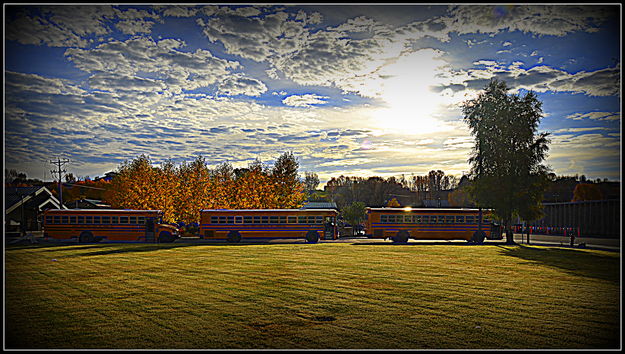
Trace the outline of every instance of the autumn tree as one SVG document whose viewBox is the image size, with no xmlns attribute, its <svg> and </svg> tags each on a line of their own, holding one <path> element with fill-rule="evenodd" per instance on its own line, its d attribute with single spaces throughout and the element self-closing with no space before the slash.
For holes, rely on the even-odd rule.
<svg viewBox="0 0 625 354">
<path fill-rule="evenodd" d="M 304 185 L 300 182 L 297 171 L 298 171 L 299 164 L 292 152 L 286 152 L 278 157 L 271 172 L 272 177 L 275 179 L 276 184 L 277 200 L 278 204 L 284 208 L 297 208 L 301 206 L 305 198 Z"/>
<path fill-rule="evenodd" d="M 471 166 L 470 177 L 472 182 L 469 190 L 473 199 L 479 207 L 494 208 L 495 215 L 502 221 L 507 231 L 507 243 L 514 243 L 511 228 L 512 218 L 522 210 L 537 209 L 531 205 L 540 205 L 545 186 L 541 182 L 549 171 L 542 163 L 548 150 L 548 133 L 536 133 L 542 115 L 542 104 L 533 91 L 523 95 L 508 94 L 509 89 L 505 82 L 493 79 L 476 98 L 463 103 L 464 120 L 468 125 L 475 142 L 469 161 Z"/>
<path fill-rule="evenodd" d="M 365 211 L 366 205 L 362 202 L 354 202 L 350 205 L 345 207 L 340 212 L 347 223 L 353 226 L 352 231 L 352 236 L 356 230 L 356 226 L 361 224 L 361 222 L 365 219 L 366 215 L 365 216 Z"/>
<path fill-rule="evenodd" d="M 576 186 L 573 192 L 573 197 L 572 201 L 574 202 L 578 201 L 595 200 L 599 200 L 603 198 L 600 188 L 597 185 L 588 183 L 580 183 L 576 185 Z"/>
<path fill-rule="evenodd" d="M 305 172 L 305 175 L 303 183 L 304 183 L 306 191 L 310 192 L 311 191 L 315 191 L 320 182 L 319 178 L 317 174 L 313 172 Z"/>
</svg>

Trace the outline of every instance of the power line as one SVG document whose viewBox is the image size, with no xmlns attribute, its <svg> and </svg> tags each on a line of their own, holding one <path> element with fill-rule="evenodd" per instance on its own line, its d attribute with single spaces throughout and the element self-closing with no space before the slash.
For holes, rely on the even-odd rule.
<svg viewBox="0 0 625 354">
<path fill-rule="evenodd" d="M 58 170 L 50 170 L 51 174 L 53 175 L 58 172 L 59 179 L 58 177 L 59 184 L 58 182 L 59 188 L 59 200 L 61 205 L 63 205 L 62 192 L 62 183 L 63 185 L 62 179 L 63 175 L 66 171 L 67 170 L 62 170 L 62 166 L 69 162 L 69 159 L 65 159 L 61 160 L 60 158 L 57 158 L 57 161 L 50 160 L 50 163 L 56 165 L 58 168 Z"/>
</svg>

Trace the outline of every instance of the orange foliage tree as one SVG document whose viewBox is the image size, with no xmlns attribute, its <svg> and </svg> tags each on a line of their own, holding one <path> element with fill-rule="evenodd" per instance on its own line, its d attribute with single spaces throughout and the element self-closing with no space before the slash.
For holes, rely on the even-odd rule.
<svg viewBox="0 0 625 354">
<path fill-rule="evenodd" d="M 199 221 L 201 209 L 275 209 L 300 207 L 305 199 L 304 186 L 297 176 L 298 163 L 292 153 L 286 153 L 279 157 L 273 169 L 265 166 L 258 160 L 250 164 L 247 169 L 235 169 L 226 161 L 212 170 L 207 167 L 205 159 L 200 156 L 190 163 L 184 162 L 177 168 L 170 160 L 158 167 L 153 167 L 149 157 L 142 155 L 131 161 L 124 162 L 119 168 L 118 174 L 111 183 L 110 191 L 107 195 L 107 201 L 115 208 L 163 210 L 164 220 L 170 222 L 181 221 L 187 224 Z"/>
<path fill-rule="evenodd" d="M 580 183 L 576 185 L 573 193 L 574 195 L 572 201 L 598 200 L 602 200 L 602 195 L 601 191 L 598 186 L 594 184 L 584 183 Z"/>
</svg>

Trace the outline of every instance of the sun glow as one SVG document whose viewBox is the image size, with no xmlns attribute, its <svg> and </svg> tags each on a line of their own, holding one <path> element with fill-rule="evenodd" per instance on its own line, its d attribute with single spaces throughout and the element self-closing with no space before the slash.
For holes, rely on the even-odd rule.
<svg viewBox="0 0 625 354">
<path fill-rule="evenodd" d="M 427 134 L 445 130 L 445 124 L 437 118 L 437 114 L 447 102 L 444 96 L 430 89 L 442 83 L 438 74 L 444 64 L 439 58 L 440 52 L 430 49 L 424 49 L 404 55 L 385 67 L 379 75 L 386 77 L 380 83 L 381 99 L 385 102 L 385 106 L 375 109 L 372 114 L 377 127 L 387 132 L 402 134 Z"/>
</svg>

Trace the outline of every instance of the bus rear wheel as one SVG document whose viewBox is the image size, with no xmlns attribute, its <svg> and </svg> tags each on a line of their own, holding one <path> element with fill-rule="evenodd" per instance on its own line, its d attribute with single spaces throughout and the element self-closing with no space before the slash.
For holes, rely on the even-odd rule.
<svg viewBox="0 0 625 354">
<path fill-rule="evenodd" d="M 314 243 L 318 242 L 319 238 L 319 235 L 317 231 L 311 230 L 307 232 L 306 237 L 307 242 L 312 243 Z"/>
<path fill-rule="evenodd" d="M 393 242 L 398 243 L 407 243 L 409 238 L 409 233 L 405 230 L 399 230 L 396 235 L 392 238 Z"/>
<path fill-rule="evenodd" d="M 79 242 L 82 243 L 89 243 L 94 242 L 94 238 L 92 233 L 90 232 L 82 232 L 79 237 Z"/>
<path fill-rule="evenodd" d="M 241 239 L 241 236 L 239 232 L 237 231 L 230 231 L 227 236 L 227 242 L 232 243 L 239 243 Z"/>
</svg>

